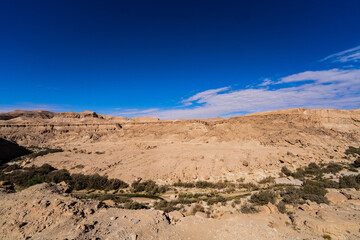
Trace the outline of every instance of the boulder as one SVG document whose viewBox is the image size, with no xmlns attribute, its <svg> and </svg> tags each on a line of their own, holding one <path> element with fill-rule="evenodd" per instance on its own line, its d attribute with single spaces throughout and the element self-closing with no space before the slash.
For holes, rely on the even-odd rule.
<svg viewBox="0 0 360 240">
<path fill-rule="evenodd" d="M 180 211 L 173 211 L 168 213 L 168 218 L 169 216 L 170 221 L 172 224 L 177 222 L 181 220 L 184 216 Z"/>
<path fill-rule="evenodd" d="M 329 192 L 324 196 L 331 202 L 329 203 L 336 204 L 341 203 L 347 201 L 347 197 L 342 194 L 338 192 Z"/>
<path fill-rule="evenodd" d="M 271 214 L 272 213 L 279 213 L 279 212 L 276 206 L 273 204 L 269 202 L 266 206 L 269 208 Z"/>
<path fill-rule="evenodd" d="M 270 208 L 265 205 L 261 206 L 258 207 L 259 212 L 267 214 L 270 214 L 271 212 Z"/>
<path fill-rule="evenodd" d="M 342 194 L 345 196 L 346 196 L 347 199 L 352 200 L 360 200 L 360 191 L 356 191 L 355 189 L 343 189 L 339 192 Z"/>
</svg>

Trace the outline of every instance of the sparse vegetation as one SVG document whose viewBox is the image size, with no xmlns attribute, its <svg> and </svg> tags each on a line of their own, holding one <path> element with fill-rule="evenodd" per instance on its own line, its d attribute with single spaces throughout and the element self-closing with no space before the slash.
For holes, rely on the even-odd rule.
<svg viewBox="0 0 360 240">
<path fill-rule="evenodd" d="M 241 206 L 241 212 L 245 214 L 257 213 L 258 211 L 253 205 L 247 204 L 245 204 Z"/>
<path fill-rule="evenodd" d="M 357 148 L 352 146 L 349 146 L 347 150 L 346 148 L 345 154 L 348 155 L 356 156 L 356 155 L 360 156 L 360 147 Z"/>
<path fill-rule="evenodd" d="M 282 166 L 281 172 L 285 174 L 287 176 L 291 176 L 292 174 L 292 173 L 288 168 L 284 166 L 283 168 Z"/>
<path fill-rule="evenodd" d="M 203 189 L 208 188 L 222 189 L 227 188 L 235 188 L 236 186 L 236 184 L 229 182 L 226 181 L 222 182 L 216 182 L 216 183 L 205 181 L 198 181 L 193 183 L 187 182 L 183 182 L 179 181 L 179 182 L 173 184 L 173 186 L 177 187 L 194 188 L 199 188 Z"/>
<path fill-rule="evenodd" d="M 133 192 L 141 192 L 145 191 L 147 193 L 152 195 L 160 193 L 165 193 L 168 189 L 168 187 L 166 186 L 161 186 L 157 185 L 154 181 L 150 180 L 142 182 L 140 181 L 136 181 L 131 184 L 131 185 Z"/>
<path fill-rule="evenodd" d="M 275 178 L 273 177 L 267 177 L 259 181 L 259 184 L 270 184 L 275 182 Z"/>
<path fill-rule="evenodd" d="M 354 188 L 358 190 L 360 189 L 360 175 L 352 175 L 348 176 L 344 176 L 340 177 L 339 182 L 339 187 L 342 188 Z"/>
<path fill-rule="evenodd" d="M 26 155 L 26 156 L 33 159 L 39 157 L 39 156 L 43 156 L 51 153 L 63 152 L 63 150 L 59 148 L 55 149 L 46 148 L 46 149 L 36 152 L 30 153 L 32 154 Z"/>
<path fill-rule="evenodd" d="M 358 168 L 360 167 L 360 157 L 357 159 L 356 159 L 352 165 L 353 167 Z"/>
<path fill-rule="evenodd" d="M 280 202 L 280 203 L 276 205 L 279 212 L 283 214 L 287 213 L 286 212 L 285 202 L 284 204 L 284 202 Z"/>
<path fill-rule="evenodd" d="M 44 182 L 51 182 L 58 183 L 64 181 L 74 190 L 90 189 L 94 189 L 109 190 L 128 187 L 128 184 L 118 179 L 109 179 L 105 176 L 101 176 L 97 174 L 92 175 L 74 174 L 70 175 L 70 174 L 66 169 L 58 170 L 48 164 L 45 164 L 39 167 L 34 166 L 23 168 L 14 167 L 11 172 L 6 172 L 4 171 L 0 173 L 0 180 L 7 181 L 12 183 L 21 188 L 26 188 L 31 186 L 37 184 Z"/>
<path fill-rule="evenodd" d="M 265 191 L 261 191 L 252 195 L 250 199 L 250 202 L 258 205 L 264 205 L 270 202 L 271 203 L 275 204 L 276 195 L 273 191 L 267 190 Z"/>
<path fill-rule="evenodd" d="M 192 209 L 192 214 L 195 215 L 197 211 L 198 212 L 205 212 L 205 211 L 204 207 L 198 204 L 196 204 Z"/>
</svg>

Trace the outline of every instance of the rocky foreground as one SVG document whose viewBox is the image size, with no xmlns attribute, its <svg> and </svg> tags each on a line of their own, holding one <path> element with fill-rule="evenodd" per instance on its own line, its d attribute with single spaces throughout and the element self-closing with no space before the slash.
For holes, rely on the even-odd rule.
<svg viewBox="0 0 360 240">
<path fill-rule="evenodd" d="M 87 201 L 71 197 L 63 192 L 63 188 L 58 185 L 44 183 L 16 193 L 7 193 L 3 190 L 0 194 L 0 239 L 137 239 L 323 239 L 331 236 L 331 239 L 360 239 L 360 193 L 353 190 L 333 191 L 329 193 L 330 205 L 307 202 L 294 209 L 292 215 L 280 214 L 274 206 L 270 204 L 263 206 L 260 213 L 250 214 L 243 214 L 235 211 L 231 214 L 225 214 L 217 219 L 208 218 L 204 215 L 186 216 L 182 213 L 176 211 L 168 213 L 157 210 L 128 210 L 111 207 L 106 204 L 93 201 Z"/>
</svg>

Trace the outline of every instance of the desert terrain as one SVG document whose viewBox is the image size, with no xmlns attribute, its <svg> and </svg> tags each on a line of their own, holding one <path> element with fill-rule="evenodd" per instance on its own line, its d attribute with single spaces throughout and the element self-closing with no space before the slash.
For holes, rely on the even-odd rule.
<svg viewBox="0 0 360 240">
<path fill-rule="evenodd" d="M 160 120 L 156 118 L 144 117 L 127 118 L 102 115 L 91 111 L 55 113 L 43 111 L 16 111 L 0 114 L 0 144 L 3 164 L 1 173 L 0 212 L 0 239 L 266 239 L 360 239 L 360 179 L 358 162 L 360 158 L 360 110 L 305 109 L 301 108 L 251 114 L 229 118 Z M 103 187 L 93 183 L 81 186 L 87 176 L 95 176 L 103 183 Z"/>
</svg>

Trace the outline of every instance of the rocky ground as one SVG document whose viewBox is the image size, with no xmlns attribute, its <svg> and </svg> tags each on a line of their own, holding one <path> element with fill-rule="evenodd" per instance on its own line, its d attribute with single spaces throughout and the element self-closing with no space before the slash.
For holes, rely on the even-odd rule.
<svg viewBox="0 0 360 240">
<path fill-rule="evenodd" d="M 225 119 L 169 120 L 164 121 L 152 118 L 127 118 L 106 116 L 87 111 L 82 113 L 55 113 L 39 111 L 17 111 L 0 115 L 0 139 L 2 143 L 15 142 L 30 149 L 33 153 L 10 162 L 7 170 L 1 169 L 0 196 L 0 239 L 205 239 L 360 239 L 360 215 L 359 168 L 354 161 L 360 157 L 360 148 L 353 148 L 351 153 L 344 154 L 352 146 L 359 147 L 360 137 L 360 111 L 292 109 Z M 127 187 L 94 188 L 92 184 L 76 190 L 70 187 L 76 173 L 84 177 L 94 173 L 120 179 L 131 185 Z M 156 182 L 155 187 L 165 186 L 170 188 L 164 191 L 138 190 L 131 183 L 142 178 L 141 184 L 150 179 Z M 45 173 L 34 167 L 49 164 L 60 170 L 52 169 Z M 65 182 L 57 181 L 54 172 L 59 173 L 64 168 L 62 174 L 68 176 Z M 225 186 L 196 186 L 202 181 L 225 184 Z M 173 185 L 180 182 L 196 185 L 195 186 Z M 275 195 L 264 200 L 262 196 L 270 193 Z M 310 167 L 309 163 L 317 163 L 318 168 Z M 329 162 L 338 164 L 330 169 Z M 15 181 L 15 191 L 12 183 L 7 180 Z M 144 207 L 148 209 L 124 209 Z M 288 190 L 289 185 L 295 186 Z"/>
<path fill-rule="evenodd" d="M 360 193 L 351 189 L 340 192 L 334 190 L 331 194 L 330 198 L 332 202 L 330 205 L 308 202 L 293 210 L 292 215 L 280 214 L 274 206 L 270 204 L 262 208 L 260 213 L 250 214 L 244 214 L 235 211 L 231 214 L 225 210 L 222 216 L 215 219 L 199 214 L 184 217 L 183 213 L 177 212 L 164 213 L 158 210 L 128 210 L 111 207 L 98 202 L 81 200 L 62 193 L 62 187 L 54 184 L 43 183 L 15 193 L 0 192 L 0 239 L 324 239 L 327 235 L 334 239 L 360 239 Z"/>
</svg>

